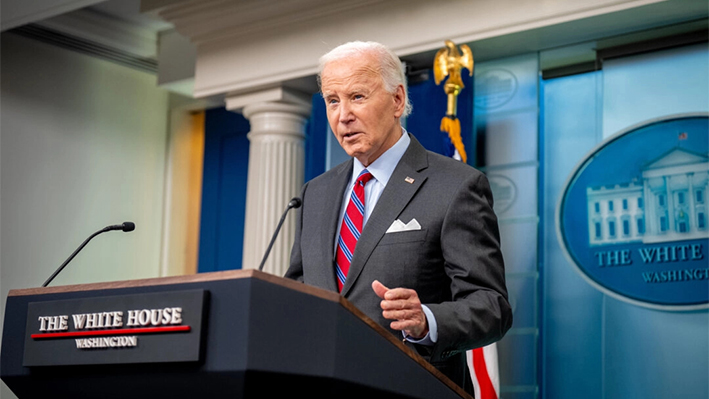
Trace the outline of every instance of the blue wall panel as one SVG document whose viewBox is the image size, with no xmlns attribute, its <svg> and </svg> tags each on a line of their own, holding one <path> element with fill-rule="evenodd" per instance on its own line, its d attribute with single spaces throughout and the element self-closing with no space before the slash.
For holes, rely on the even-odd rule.
<svg viewBox="0 0 709 399">
<path fill-rule="evenodd" d="M 709 311 L 675 312 L 651 310 L 609 298 L 604 306 L 604 398 L 709 398 Z M 603 64 L 603 133 L 605 138 L 640 122 L 669 115 L 696 112 L 709 112 L 709 50 L 705 43 L 608 61 Z M 693 151 L 707 154 L 707 147 L 693 149 Z"/>
<path fill-rule="evenodd" d="M 602 357 L 603 295 L 587 283 L 573 268 L 564 255 L 556 236 L 555 217 L 558 200 L 569 173 L 588 151 L 594 148 L 601 138 L 597 91 L 600 76 L 598 72 L 544 81 L 542 87 L 542 141 L 544 157 L 542 161 L 542 172 L 544 176 L 542 220 L 542 261 L 539 266 L 543 284 L 542 357 L 542 374 L 541 389 L 543 397 L 552 398 L 596 399 L 602 397 Z"/>
<path fill-rule="evenodd" d="M 494 207 L 500 228 L 501 247 L 505 263 L 505 271 L 509 298 L 514 318 L 512 328 L 498 344 L 501 398 L 536 398 L 538 393 L 539 359 L 539 290 L 537 250 L 538 224 L 538 176 L 539 106 L 538 102 L 539 72 L 538 54 L 531 53 L 523 55 L 479 63 L 476 67 L 474 107 L 475 111 L 475 148 L 471 149 L 475 156 L 472 164 L 484 171 L 489 179 L 494 199 Z"/>
<path fill-rule="evenodd" d="M 205 138 L 202 203 L 198 267 L 198 272 L 208 272 L 241 268 L 243 245 L 246 197 L 246 188 L 249 152 L 249 142 L 246 136 L 250 129 L 249 122 L 240 114 L 228 111 L 224 108 L 206 110 L 205 121 Z"/>
</svg>

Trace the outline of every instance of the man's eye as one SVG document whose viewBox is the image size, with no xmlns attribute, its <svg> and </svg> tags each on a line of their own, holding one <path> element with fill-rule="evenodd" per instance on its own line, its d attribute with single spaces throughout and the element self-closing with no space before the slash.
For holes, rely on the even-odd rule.
<svg viewBox="0 0 709 399">
<path fill-rule="evenodd" d="M 338 100 L 336 99 L 328 99 L 327 103 L 331 105 L 334 104 L 338 103 Z"/>
<path fill-rule="evenodd" d="M 357 94 L 352 97 L 355 99 L 355 100 L 364 98 L 364 96 L 360 94 Z"/>
</svg>

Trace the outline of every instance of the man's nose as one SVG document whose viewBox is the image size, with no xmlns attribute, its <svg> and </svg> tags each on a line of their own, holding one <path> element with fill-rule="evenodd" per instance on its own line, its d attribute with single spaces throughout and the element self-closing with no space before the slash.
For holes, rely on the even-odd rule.
<svg viewBox="0 0 709 399">
<path fill-rule="evenodd" d="M 348 123 L 354 120 L 354 115 L 353 115 L 351 106 L 348 101 L 343 101 L 340 105 L 339 121 L 344 124 Z"/>
</svg>

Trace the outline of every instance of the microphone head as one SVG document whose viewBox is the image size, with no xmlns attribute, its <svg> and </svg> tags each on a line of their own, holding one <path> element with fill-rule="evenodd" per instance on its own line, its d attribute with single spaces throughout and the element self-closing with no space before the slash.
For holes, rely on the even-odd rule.
<svg viewBox="0 0 709 399">
<path fill-rule="evenodd" d="M 134 230 L 135 228 L 135 224 L 132 222 L 125 222 L 121 225 L 122 227 L 122 231 L 125 232 L 129 232 Z"/>
<path fill-rule="evenodd" d="M 302 201 L 299 197 L 296 197 L 292 198 L 288 205 L 289 208 L 298 208 L 302 205 Z"/>
</svg>

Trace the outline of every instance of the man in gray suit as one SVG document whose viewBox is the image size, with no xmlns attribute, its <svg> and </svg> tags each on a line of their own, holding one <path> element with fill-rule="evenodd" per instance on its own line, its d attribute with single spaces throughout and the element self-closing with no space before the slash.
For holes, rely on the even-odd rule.
<svg viewBox="0 0 709 399">
<path fill-rule="evenodd" d="M 512 316 L 507 297 L 498 228 L 488 181 L 483 174 L 462 162 L 427 151 L 399 123 L 410 111 L 405 76 L 399 58 L 380 43 L 353 42 L 339 46 L 321 58 L 319 79 L 330 126 L 341 146 L 353 158 L 307 183 L 302 190 L 303 205 L 298 215 L 296 236 L 286 277 L 329 290 L 338 291 L 371 318 L 401 337 L 429 362 L 469 392 L 473 392 L 464 352 L 499 340 L 511 326 Z"/>
</svg>

